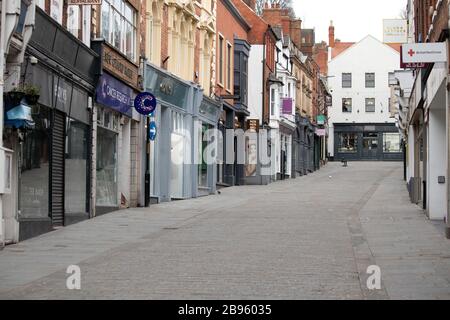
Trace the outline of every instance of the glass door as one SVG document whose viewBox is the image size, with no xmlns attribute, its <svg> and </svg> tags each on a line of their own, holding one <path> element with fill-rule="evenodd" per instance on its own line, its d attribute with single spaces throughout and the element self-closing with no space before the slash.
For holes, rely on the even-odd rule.
<svg viewBox="0 0 450 320">
<path fill-rule="evenodd" d="M 379 141 L 378 137 L 378 133 L 364 133 L 363 136 L 363 144 L 362 157 L 365 159 L 377 159 L 378 153 L 378 145 Z"/>
</svg>

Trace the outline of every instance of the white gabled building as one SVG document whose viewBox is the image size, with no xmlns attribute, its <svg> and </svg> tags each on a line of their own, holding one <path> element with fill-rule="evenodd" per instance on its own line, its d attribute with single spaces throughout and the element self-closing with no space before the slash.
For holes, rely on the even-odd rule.
<svg viewBox="0 0 450 320">
<path fill-rule="evenodd" d="M 328 81 L 333 98 L 332 105 L 329 109 L 329 133 L 328 148 L 331 159 L 338 160 L 402 160 L 401 137 L 389 109 L 391 90 L 389 86 L 389 73 L 399 68 L 399 59 L 398 45 L 386 45 L 370 35 L 355 43 L 345 43 L 332 39 L 329 50 L 328 75 Z"/>
</svg>

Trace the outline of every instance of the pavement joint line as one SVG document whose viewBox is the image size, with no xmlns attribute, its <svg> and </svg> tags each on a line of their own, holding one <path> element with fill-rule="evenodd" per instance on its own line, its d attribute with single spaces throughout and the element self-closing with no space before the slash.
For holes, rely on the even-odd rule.
<svg viewBox="0 0 450 320">
<path fill-rule="evenodd" d="M 395 169 L 391 169 L 386 173 L 379 177 L 347 213 L 347 223 L 351 238 L 353 252 L 362 294 L 365 299 L 389 299 L 388 293 L 384 284 L 383 277 L 381 279 L 381 290 L 371 290 L 367 288 L 366 280 L 367 278 L 366 268 L 370 265 L 377 265 L 375 257 L 368 242 L 362 226 L 360 213 L 370 200 L 380 186 L 382 181 L 391 175 L 392 175 Z M 361 247 L 363 252 L 360 251 Z"/>
</svg>

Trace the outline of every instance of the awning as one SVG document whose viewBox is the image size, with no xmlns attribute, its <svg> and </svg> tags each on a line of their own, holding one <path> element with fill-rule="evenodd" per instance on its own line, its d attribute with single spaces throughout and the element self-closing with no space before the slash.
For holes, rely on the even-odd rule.
<svg viewBox="0 0 450 320">
<path fill-rule="evenodd" d="M 34 128 L 34 122 L 31 115 L 31 107 L 22 103 L 5 111 L 6 117 L 5 115 L 4 123 L 5 127 L 22 128 Z"/>
</svg>

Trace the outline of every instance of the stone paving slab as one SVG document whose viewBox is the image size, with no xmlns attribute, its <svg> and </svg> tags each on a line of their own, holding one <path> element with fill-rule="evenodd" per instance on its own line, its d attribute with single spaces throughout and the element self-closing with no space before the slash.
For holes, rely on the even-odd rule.
<svg viewBox="0 0 450 320">
<path fill-rule="evenodd" d="M 5 248 L 0 254 L 0 298 L 9 299 L 263 299 L 450 299 L 450 241 L 445 238 L 439 223 L 429 221 L 418 207 L 409 202 L 405 185 L 401 179 L 402 171 L 401 163 L 351 162 L 346 169 L 339 163 L 333 163 L 313 174 L 264 186 L 246 186 L 223 189 L 220 195 L 162 204 L 150 208 L 123 210 L 74 225 Z M 365 270 L 369 264 L 379 265 L 382 273 L 382 290 L 369 291 L 365 285 L 367 277 Z M 65 269 L 71 264 L 79 265 L 82 273 L 81 290 L 67 290 Z"/>
</svg>

